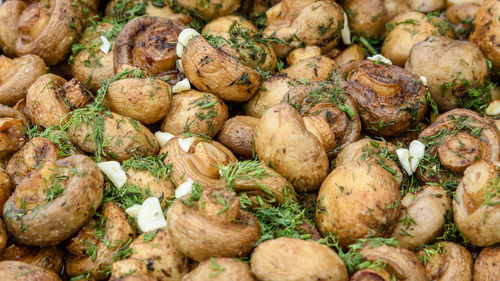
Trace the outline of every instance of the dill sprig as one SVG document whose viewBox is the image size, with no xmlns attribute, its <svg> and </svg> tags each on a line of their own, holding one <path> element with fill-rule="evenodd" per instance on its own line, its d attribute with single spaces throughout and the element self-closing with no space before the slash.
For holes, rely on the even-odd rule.
<svg viewBox="0 0 500 281">
<path fill-rule="evenodd" d="M 147 198 L 151 196 L 151 193 L 149 189 L 145 189 L 137 185 L 127 183 L 121 188 L 117 188 L 106 179 L 106 182 L 109 183 L 104 190 L 103 203 L 112 202 L 117 205 L 124 209 L 126 209 L 134 205 L 140 205 Z"/>
<path fill-rule="evenodd" d="M 170 174 L 172 168 L 172 164 L 166 164 L 164 161 L 167 155 L 166 153 L 162 153 L 156 156 L 151 156 L 141 157 L 135 156 L 132 158 L 123 162 L 122 166 L 125 171 L 129 169 L 136 171 L 148 171 L 152 175 L 158 179 L 156 180 L 166 180 Z"/>
<path fill-rule="evenodd" d="M 44 129 L 37 125 L 31 126 L 28 123 L 25 128 L 25 132 L 30 140 L 37 137 L 48 139 L 54 143 L 55 143 L 59 150 L 58 154 L 63 157 L 69 156 L 78 151 L 77 147 L 72 143 L 71 139 L 67 133 L 56 126 L 48 127 Z"/>
<path fill-rule="evenodd" d="M 242 180 L 261 179 L 269 176 L 264 167 L 262 162 L 257 161 L 253 160 L 249 160 L 243 161 L 232 162 L 226 165 L 219 165 L 219 171 L 222 177 L 226 182 L 226 187 L 233 189 L 234 187 L 234 181 L 238 179 Z"/>
</svg>

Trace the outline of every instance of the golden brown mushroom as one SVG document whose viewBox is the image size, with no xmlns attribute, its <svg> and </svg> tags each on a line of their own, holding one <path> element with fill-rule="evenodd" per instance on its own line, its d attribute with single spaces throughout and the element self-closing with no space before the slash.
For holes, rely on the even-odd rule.
<svg viewBox="0 0 500 281">
<path fill-rule="evenodd" d="M 23 146 L 25 142 L 24 127 L 27 123 L 26 119 L 22 113 L 14 109 L 4 105 L 0 104 L 0 160 L 19 150 Z"/>
<path fill-rule="evenodd" d="M 358 45 L 357 44 L 353 44 L 344 50 L 337 56 L 334 59 L 337 65 L 341 65 L 347 63 L 358 61 L 365 59 L 365 53 L 363 49 Z"/>
<path fill-rule="evenodd" d="M 318 228 L 322 234 L 332 233 L 339 239 L 339 243 L 342 247 L 346 247 L 357 239 L 371 237 L 385 237 L 391 234 L 399 217 L 401 196 L 398 186 L 392 175 L 380 165 L 363 162 L 349 162 L 334 169 L 322 184 L 318 194 L 316 216 L 316 220 Z"/>
<path fill-rule="evenodd" d="M 57 274 L 53 272 L 37 266 L 22 262 L 16 261 L 0 261 L 0 276 L 6 280 L 19 280 L 42 281 L 62 281 Z"/>
<path fill-rule="evenodd" d="M 241 0 L 212 0 L 208 1 L 188 0 L 177 0 L 176 2 L 182 7 L 188 9 L 192 9 L 196 11 L 199 15 L 205 19 L 216 18 L 214 17 L 228 15 L 236 11 L 240 6 Z"/>
<path fill-rule="evenodd" d="M 344 7 L 349 19 L 349 26 L 352 31 L 361 36 L 368 37 L 379 37 L 385 32 L 385 24 L 388 19 L 388 13 L 383 0 L 348 0 L 344 2 Z"/>
<path fill-rule="evenodd" d="M 327 280 L 338 281 L 348 281 L 348 275 L 346 267 L 335 251 L 317 242 L 282 237 L 277 239 L 265 241 L 257 246 L 252 254 L 250 262 L 253 271 L 258 280 L 267 281 L 275 280 L 290 281 L 300 280 L 305 281 Z"/>
<path fill-rule="evenodd" d="M 172 204 L 167 214 L 167 228 L 171 236 L 173 245 L 183 254 L 197 261 L 202 261 L 212 257 L 240 257 L 247 256 L 253 248 L 254 243 L 260 239 L 260 227 L 256 218 L 251 214 L 240 209 L 240 200 L 233 191 L 223 188 L 216 189 L 209 189 L 186 195 Z"/>
<path fill-rule="evenodd" d="M 201 263 L 192 271 L 183 277 L 183 281 L 211 280 L 220 281 L 229 281 L 233 280 L 250 281 L 254 281 L 256 280 L 248 264 L 233 259 L 225 258 L 212 258 Z"/>
<path fill-rule="evenodd" d="M 480 253 L 476 260 L 474 264 L 474 270 L 473 281 L 487 281 L 498 280 L 500 277 L 500 272 L 498 269 L 499 265 L 498 263 L 500 256 L 500 247 L 485 247 Z"/>
<path fill-rule="evenodd" d="M 477 12 L 474 24 L 474 29 L 471 34 L 469 39 L 480 48 L 485 55 L 493 64 L 493 67 L 497 72 L 500 68 L 500 48 L 499 44 L 500 32 L 500 2 L 493 0 L 487 0 L 482 3 Z"/>
<path fill-rule="evenodd" d="M 285 97 L 288 91 L 296 86 L 298 82 L 290 78 L 284 73 L 278 73 L 269 78 L 264 80 L 261 85 L 261 86 L 254 96 L 247 102 L 246 107 L 246 113 L 251 116 L 259 118 L 261 117 L 267 109 L 284 101 L 286 101 Z"/>
<path fill-rule="evenodd" d="M 325 56 L 317 56 L 313 57 L 310 57 L 299 61 L 284 69 L 279 72 L 282 73 L 286 73 L 289 78 L 303 82 L 315 82 L 325 80 L 331 77 L 332 74 L 338 67 L 335 61 Z"/>
<path fill-rule="evenodd" d="M 0 166 L 0 209 L 4 210 L 3 209 L 3 207 L 5 203 L 10 196 L 13 190 L 12 182 L 9 176 L 6 171 L 2 168 Z"/>
<path fill-rule="evenodd" d="M 9 260 L 13 260 L 23 262 L 37 266 L 49 270 L 58 274 L 60 273 L 63 265 L 64 254 L 62 250 L 56 246 L 52 247 L 39 248 L 35 247 L 29 247 L 21 245 L 12 244 L 4 250 L 0 257 L 2 261 Z"/>
<path fill-rule="evenodd" d="M 12 106 L 16 104 L 20 100 L 25 97 L 28 89 L 38 78 L 46 72 L 46 66 L 44 61 L 39 56 L 33 55 L 28 55 L 13 59 L 11 59 L 2 55 L 0 57 L 0 103 L 5 105 Z"/>
<path fill-rule="evenodd" d="M 254 135 L 259 121 L 259 119 L 254 117 L 248 116 L 239 115 L 231 118 L 225 122 L 220 131 L 216 139 L 222 144 L 231 150 L 235 154 L 244 156 L 248 157 L 252 157 L 254 153 L 253 148 Z"/>
<path fill-rule="evenodd" d="M 9 231 L 17 240 L 26 245 L 41 246 L 49 246 L 56 245 L 68 238 L 84 225 L 93 214 L 94 210 L 100 205 L 103 194 L 102 184 L 103 180 L 101 173 L 94 161 L 84 155 L 75 155 L 53 162 L 49 162 L 31 174 L 17 186 L 14 192 L 4 205 L 3 212 L 5 223 Z"/>
<path fill-rule="evenodd" d="M 8 233 L 7 231 L 4 223 L 3 220 L 0 219 L 0 252 L 1 254 L 4 250 L 7 244 L 8 238 Z"/>
<path fill-rule="evenodd" d="M 461 245 L 450 242 L 440 242 L 434 245 L 428 246 L 419 251 L 419 259 L 423 262 L 427 272 L 431 280 L 442 281 L 470 281 L 472 277 L 472 270 L 473 262 L 472 257 L 468 250 Z"/>
</svg>

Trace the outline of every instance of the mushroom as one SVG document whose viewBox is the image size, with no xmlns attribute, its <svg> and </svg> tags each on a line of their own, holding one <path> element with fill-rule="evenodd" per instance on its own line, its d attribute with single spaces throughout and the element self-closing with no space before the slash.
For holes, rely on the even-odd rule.
<svg viewBox="0 0 500 281">
<path fill-rule="evenodd" d="M 486 59 L 479 48 L 470 42 L 454 40 L 443 36 L 431 36 L 413 46 L 405 66 L 407 71 L 418 77 L 424 76 L 433 99 L 442 111 L 446 111 L 455 108 L 459 106 L 459 98 L 465 95 L 470 88 L 481 86 L 486 80 L 488 73 L 488 69 Z"/>
<path fill-rule="evenodd" d="M 130 242 L 135 236 L 135 230 L 130 224 L 123 210 L 113 203 L 106 203 L 101 208 L 99 215 L 88 221 L 78 233 L 67 242 L 66 248 L 69 253 L 66 258 L 65 265 L 66 273 L 71 277 L 88 274 L 92 278 L 99 280 L 105 280 L 113 262 L 121 259 L 129 252 L 128 247 Z"/>
<path fill-rule="evenodd" d="M 386 237 L 391 234 L 400 215 L 400 205 L 401 197 L 398 185 L 391 174 L 380 165 L 363 162 L 349 162 L 334 169 L 323 182 L 319 191 L 317 201 L 316 220 L 319 231 L 324 235 L 331 233 L 337 237 L 340 246 L 346 247 L 357 239 L 371 237 Z"/>
<path fill-rule="evenodd" d="M 21 112 L 7 106 L 0 104 L 0 159 L 6 158 L 8 156 L 12 153 L 18 151 L 23 146 L 25 142 L 24 127 L 27 123 L 26 119 Z"/>
<path fill-rule="evenodd" d="M 344 22 L 341 6 L 334 2 L 330 1 L 323 1 L 305 0 L 301 1 L 285 0 L 278 3 L 266 11 L 266 15 L 269 25 L 264 29 L 263 33 L 267 36 L 279 39 L 273 46 L 276 52 L 279 57 L 284 57 L 293 49 L 302 46 L 311 46 L 316 45 L 322 47 L 323 51 L 330 49 L 335 46 Z"/>
<path fill-rule="evenodd" d="M 253 252 L 250 261 L 252 270 L 258 280 L 267 281 L 273 280 L 292 281 L 296 280 L 309 281 L 321 280 L 344 281 L 348 281 L 348 273 L 346 267 L 335 251 L 317 242 L 311 241 L 306 241 L 298 239 L 281 237 L 277 239 L 265 241 L 257 246 Z"/>
<path fill-rule="evenodd" d="M 53 272 L 37 266 L 22 262 L 16 261 L 0 261 L 0 275 L 7 280 L 18 280 L 21 275 L 23 280 L 41 281 L 62 281 L 57 274 Z"/>
<path fill-rule="evenodd" d="M 463 178 L 458 186 L 455 194 L 456 200 L 453 200 L 454 221 L 458 229 L 468 240 L 472 245 L 481 246 L 489 246 L 494 244 L 500 242 L 500 234 L 498 231 L 498 226 L 500 222 L 500 208 L 498 204 L 500 202 L 499 189 L 500 191 L 499 178 L 500 174 L 497 167 L 494 164 L 484 160 L 473 163 L 465 170 Z"/>
<path fill-rule="evenodd" d="M 257 127 L 255 135 L 255 148 L 256 154 L 260 160 L 273 166 L 276 171 L 282 175 L 293 184 L 297 191 L 313 191 L 318 189 L 320 184 L 327 175 L 328 171 L 328 158 L 321 142 L 313 134 L 306 130 L 304 122 L 299 114 L 291 105 L 285 104 L 278 104 L 268 109 L 261 118 Z"/>
<path fill-rule="evenodd" d="M 497 129 L 485 118 L 473 111 L 465 109 L 453 109 L 437 117 L 435 121 L 427 128 L 420 133 L 419 139 L 426 147 L 424 158 L 421 160 L 416 172 L 418 179 L 423 183 L 431 182 L 436 183 L 457 185 L 461 174 L 466 168 L 478 159 L 483 159 L 493 162 L 499 161 L 500 153 L 500 135 Z"/>
<path fill-rule="evenodd" d="M 7 231 L 4 223 L 3 220 L 0 219 L 0 252 L 1 254 L 4 250 L 7 244 L 8 238 L 8 233 Z"/>
<path fill-rule="evenodd" d="M 93 214 L 94 210 L 100 205 L 103 194 L 103 178 L 95 162 L 83 155 L 75 155 L 53 162 L 49 162 L 31 174 L 19 184 L 4 205 L 3 212 L 7 229 L 17 240 L 26 245 L 41 246 L 49 246 L 56 245 L 68 238 L 84 225 Z M 80 195 L 84 192 L 85 196 Z"/>
<path fill-rule="evenodd" d="M 431 15 L 427 16 L 419 12 L 408 12 L 396 16 L 386 24 L 387 28 L 387 34 L 382 45 L 381 54 L 392 61 L 392 63 L 398 66 L 404 66 L 407 59 L 413 46 L 419 42 L 424 40 L 428 37 L 434 35 L 453 37 L 453 31 L 450 25 L 444 20 Z"/>
<path fill-rule="evenodd" d="M 335 62 L 335 61 L 325 56 L 316 56 L 303 59 L 280 71 L 280 73 L 286 73 L 289 78 L 299 81 L 306 82 L 315 82 L 325 80 L 329 78 L 332 74 L 338 67 Z"/>
<path fill-rule="evenodd" d="M 172 173 L 170 178 L 177 187 L 190 179 L 194 182 L 198 182 L 203 186 L 216 186 L 221 182 L 220 179 L 219 165 L 225 165 L 231 162 L 235 162 L 236 158 L 231 151 L 216 141 L 207 140 L 199 137 L 191 137 L 185 138 L 181 136 L 177 136 L 168 141 L 159 153 L 166 153 L 167 157 L 165 163 L 172 163 Z"/>
<path fill-rule="evenodd" d="M 485 247 L 480 253 L 476 259 L 474 265 L 474 269 L 473 280 L 478 281 L 497 280 L 500 276 L 500 272 L 498 269 L 498 261 L 500 257 L 500 247 Z"/>
<path fill-rule="evenodd" d="M 477 45 L 488 59 L 492 62 L 493 67 L 497 72 L 500 68 L 500 49 L 498 40 L 500 40 L 500 2 L 493 0 L 487 0 L 482 2 L 476 14 L 474 25 L 474 29 L 469 37 L 470 41 Z"/>
<path fill-rule="evenodd" d="M 462 246 L 458 244 L 450 242 L 440 242 L 434 245 L 424 247 L 418 254 L 421 261 L 423 261 L 426 271 L 431 280 L 442 281 L 468 281 L 472 280 L 472 270 L 473 262 L 472 257 L 468 250 Z"/>
<path fill-rule="evenodd" d="M 214 18 L 220 16 L 228 15 L 236 11 L 240 6 L 241 0 L 214 0 L 202 2 L 197 0 L 176 0 L 177 4 L 184 8 L 188 9 L 192 9 L 198 13 L 202 18 L 207 19 Z"/>
<path fill-rule="evenodd" d="M 426 109 L 427 102 L 426 97 L 426 87 L 418 78 L 398 66 L 387 65 L 367 60 L 346 64 L 342 67 L 341 72 L 347 74 L 346 80 L 351 84 L 354 90 L 348 92 L 356 102 L 361 119 L 366 130 L 374 135 L 383 136 L 397 136 L 402 134 L 412 127 L 419 123 L 423 119 Z"/>
<path fill-rule="evenodd" d="M 140 280 L 154 280 L 148 273 L 147 264 L 141 260 L 129 258 L 113 262 L 111 270 L 111 275 L 110 280 L 123 280 L 129 277 L 133 276 Z"/>
<path fill-rule="evenodd" d="M 5 105 L 12 106 L 25 97 L 28 89 L 38 78 L 45 73 L 46 69 L 45 63 L 39 56 L 33 55 L 26 55 L 18 58 L 12 59 L 2 55 L 0 57 L 0 103 Z"/>
<path fill-rule="evenodd" d="M 60 273 L 63 265 L 64 253 L 58 246 L 39 248 L 33 247 L 29 247 L 21 245 L 12 244 L 3 251 L 0 257 L 2 261 L 9 260 L 13 260 L 26 263 L 40 267 L 51 271 L 56 273 Z"/>
<path fill-rule="evenodd" d="M 363 49 L 357 44 L 352 44 L 352 45 L 348 47 L 344 50 L 337 56 L 336 56 L 334 60 L 335 60 L 336 64 L 340 66 L 347 63 L 358 61 L 365 59 L 365 53 Z"/>
<path fill-rule="evenodd" d="M 33 2 L 28 5 L 16 4 L 2 5 L 0 13 L 2 22 L 1 29 L 5 29 L 0 34 L 0 44 L 10 52 L 14 50 L 17 56 L 31 54 L 35 54 L 40 56 L 44 60 L 47 65 L 54 65 L 65 59 L 71 48 L 71 45 L 85 24 L 86 15 L 80 3 L 73 5 L 71 0 L 45 0 L 42 2 Z M 13 17 L 10 17 L 10 11 L 14 12 Z"/>
<path fill-rule="evenodd" d="M 451 200 L 448 196 L 446 191 L 440 186 L 425 186 L 417 192 L 407 194 L 401 202 L 402 210 L 399 220 L 394 229 L 392 235 L 398 243 L 398 247 L 413 249 L 421 245 L 428 244 L 434 240 L 438 235 L 442 233 L 445 223 L 446 214 L 451 211 Z"/>
<path fill-rule="evenodd" d="M 248 157 L 252 157 L 254 153 L 253 147 L 254 137 L 255 132 L 259 121 L 259 119 L 254 117 L 248 116 L 239 115 L 231 118 L 225 122 L 220 131 L 216 139 L 222 144 L 228 148 L 235 154 L 244 156 Z"/>
<path fill-rule="evenodd" d="M 192 259 L 198 261 L 206 260 L 211 257 L 226 257 L 231 258 L 247 256 L 251 251 L 254 244 L 259 240 L 261 232 L 257 219 L 251 214 L 240 209 L 240 200 L 233 191 L 225 188 L 199 190 L 184 196 L 173 202 L 167 214 L 167 228 L 171 237 L 173 245 L 182 253 Z"/>
<path fill-rule="evenodd" d="M 12 182 L 9 176 L 6 171 L 2 168 L 0 166 L 0 210 L 3 210 L 3 207 L 5 203 L 10 196 L 13 190 Z"/>
<path fill-rule="evenodd" d="M 374 38 L 379 37 L 385 32 L 385 24 L 388 19 L 388 15 L 387 10 L 382 0 L 349 0 L 344 2 L 344 9 L 345 9 L 349 19 L 349 26 L 352 31 L 362 36 Z"/>
<path fill-rule="evenodd" d="M 298 82 L 288 77 L 286 73 L 277 73 L 269 78 L 265 79 L 256 93 L 246 104 L 246 113 L 250 116 L 258 118 L 262 117 L 262 116 L 267 109 L 284 101 L 286 101 L 285 97 L 288 91 L 296 86 Z"/>
<path fill-rule="evenodd" d="M 212 137 L 219 131 L 228 117 L 228 109 L 224 102 L 216 96 L 212 94 L 204 92 L 200 92 L 195 90 L 188 90 L 174 95 L 169 111 L 163 120 L 161 130 L 176 135 L 186 132 L 196 134 L 203 134 Z"/>
<path fill-rule="evenodd" d="M 207 260 L 201 263 L 193 270 L 183 277 L 182 281 L 212 280 L 219 281 L 229 281 L 233 280 L 250 281 L 254 281 L 256 280 L 248 264 L 233 259 L 225 258 L 212 258 L 209 260 Z"/>
<path fill-rule="evenodd" d="M 0 10 L 0 26 L 3 28 L 0 28 L 0 47 L 5 55 L 12 57 L 16 55 L 16 40 L 19 35 L 19 31 L 17 25 L 20 17 L 27 6 L 26 2 L 20 1 L 9 1 L 2 4 Z"/>
<path fill-rule="evenodd" d="M 215 40 L 209 41 L 201 35 L 191 38 L 184 48 L 182 56 L 182 66 L 186 76 L 189 80 L 198 90 L 214 94 L 225 101 L 240 102 L 246 101 L 251 98 L 258 88 L 260 84 L 260 79 L 256 71 L 249 66 L 242 63 L 243 61 L 239 59 L 234 50 L 230 48 L 224 47 L 225 43 L 219 43 L 220 40 Z"/>
<path fill-rule="evenodd" d="M 463 40 L 467 38 L 469 34 L 472 30 L 473 24 L 478 10 L 480 6 L 480 3 L 470 2 L 461 3 L 455 4 L 446 9 L 445 15 L 447 20 L 454 25 L 455 35 L 456 33 L 457 37 Z"/>
</svg>

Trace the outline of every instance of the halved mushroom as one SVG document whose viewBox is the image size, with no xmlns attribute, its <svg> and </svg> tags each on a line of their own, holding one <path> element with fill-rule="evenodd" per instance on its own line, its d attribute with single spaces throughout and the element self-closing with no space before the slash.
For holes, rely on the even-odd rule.
<svg viewBox="0 0 500 281">
<path fill-rule="evenodd" d="M 215 95 L 209 93 L 192 90 L 188 90 L 174 95 L 170 108 L 162 123 L 162 131 L 177 135 L 186 132 L 196 134 L 203 134 L 212 137 L 219 131 L 228 117 L 228 109 L 225 103 Z"/>
<path fill-rule="evenodd" d="M 253 252 L 250 261 L 253 272 L 258 279 L 264 281 L 278 280 L 287 281 L 301 280 L 304 281 L 329 280 L 336 281 L 348 281 L 348 273 L 346 267 L 335 251 L 317 242 L 283 237 L 277 239 L 265 241 L 257 246 Z"/>
<path fill-rule="evenodd" d="M 418 78 L 398 66 L 386 65 L 380 63 L 376 63 L 368 60 L 346 64 L 342 67 L 341 72 L 347 74 L 347 80 L 355 90 L 349 92 L 357 104 L 358 110 L 365 129 L 372 134 L 382 136 L 396 136 L 400 135 L 421 121 L 425 114 L 427 105 L 426 94 L 426 87 Z"/>
<path fill-rule="evenodd" d="M 494 244 L 500 242 L 500 232 L 498 232 L 498 226 L 500 223 L 500 193 L 499 194 L 500 186 L 499 181 L 500 173 L 497 167 L 492 163 L 487 161 L 481 160 L 469 166 L 465 171 L 462 180 L 458 186 L 456 192 L 456 200 L 453 200 L 454 221 L 459 231 L 469 240 L 471 244 L 478 246 L 489 246 Z"/>
<path fill-rule="evenodd" d="M 474 268 L 473 281 L 481 281 L 498 280 L 500 277 L 500 272 L 498 269 L 498 263 L 500 256 L 500 247 L 485 247 L 480 253 L 476 260 L 474 264 Z"/>
<path fill-rule="evenodd" d="M 332 233 L 337 237 L 340 245 L 345 248 L 359 238 L 378 237 L 385 237 L 391 234 L 399 217 L 401 196 L 398 185 L 391 174 L 380 165 L 363 162 L 349 162 L 334 169 L 324 181 L 318 193 L 316 216 L 316 220 L 318 228 L 322 234 Z"/>
<path fill-rule="evenodd" d="M 218 281 L 228 281 L 233 280 L 250 281 L 254 281 L 256 280 L 248 264 L 233 259 L 225 258 L 212 258 L 201 263 L 193 270 L 183 277 L 183 281 L 211 280 Z"/>
<path fill-rule="evenodd" d="M 255 132 L 259 121 L 259 119 L 254 117 L 248 116 L 239 115 L 231 118 L 225 122 L 220 131 L 216 139 L 222 144 L 231 150 L 235 154 L 244 156 L 248 157 L 252 157 L 254 153 L 253 147 L 254 137 Z"/>
<path fill-rule="evenodd" d="M 0 57 L 0 103 L 5 105 L 12 106 L 25 97 L 28 89 L 38 78 L 46 72 L 46 66 L 44 61 L 39 56 L 33 55 L 28 55 L 13 59 L 11 59 L 2 55 Z"/>
<path fill-rule="evenodd" d="M 500 32 L 500 2 L 493 0 L 487 0 L 482 3 L 477 12 L 474 24 L 474 29 L 469 37 L 470 41 L 477 45 L 485 55 L 492 63 L 493 67 L 497 72 L 500 68 L 500 48 L 499 44 Z"/>
<path fill-rule="evenodd" d="M 226 257 L 230 258 L 247 256 L 251 251 L 255 242 L 259 240 L 261 234 L 259 223 L 253 215 L 240 209 L 240 201 L 234 192 L 225 188 L 206 189 L 201 192 L 188 194 L 173 203 L 167 214 L 167 228 L 171 236 L 173 245 L 185 255 L 197 261 L 202 261 L 212 257 Z"/>
<path fill-rule="evenodd" d="M 392 234 L 398 243 L 398 247 L 413 249 L 421 245 L 428 244 L 433 241 L 436 237 L 442 233 L 445 223 L 446 214 L 451 211 L 451 200 L 448 196 L 446 191 L 440 186 L 426 186 L 414 193 L 408 193 L 401 202 L 402 210 L 399 220 Z"/>
<path fill-rule="evenodd" d="M 42 281 L 61 281 L 58 274 L 40 267 L 26 263 L 17 261 L 0 261 L 0 275 L 7 280 L 18 280 L 21 275 L 23 280 Z"/>
<path fill-rule="evenodd" d="M 84 155 L 75 155 L 53 162 L 47 163 L 20 183 L 4 205 L 3 212 L 8 230 L 19 241 L 26 245 L 43 246 L 57 245 L 72 235 L 93 215 L 93 211 L 100 205 L 103 194 L 103 179 L 100 171 L 94 161 Z M 84 192 L 85 196 L 80 195 Z"/>
<path fill-rule="evenodd" d="M 128 248 L 129 243 L 135 236 L 135 230 L 130 224 L 123 210 L 112 203 L 107 203 L 102 206 L 99 215 L 93 218 L 86 223 L 75 236 L 70 239 L 65 246 L 69 253 L 66 258 L 65 267 L 66 273 L 71 277 L 89 274 L 90 277 L 99 280 L 105 280 L 113 262 L 122 259 Z"/>
<path fill-rule="evenodd" d="M 14 109 L 4 105 L 0 104 L 0 160 L 19 150 L 23 146 L 25 142 L 24 127 L 27 123 L 26 119 L 22 113 Z"/>
<path fill-rule="evenodd" d="M 442 281 L 470 281 L 472 278 L 472 270 L 473 262 L 472 257 L 468 250 L 461 245 L 450 242 L 440 242 L 434 245 L 427 246 L 418 252 L 419 258 L 424 264 L 426 270 L 431 280 Z"/>
<path fill-rule="evenodd" d="M 172 163 L 172 170 L 171 179 L 177 187 L 190 179 L 194 182 L 198 182 L 203 186 L 216 186 L 221 182 L 219 170 L 219 165 L 225 165 L 231 162 L 235 162 L 236 158 L 231 151 L 216 141 L 206 140 L 199 137 L 193 137 L 185 138 L 181 136 L 177 136 L 168 141 L 159 153 L 166 153 L 167 157 L 164 163 Z"/>
<path fill-rule="evenodd" d="M 29 247 L 21 245 L 12 244 L 4 250 L 0 257 L 2 261 L 9 260 L 13 260 L 30 264 L 49 270 L 58 274 L 60 273 L 63 266 L 64 253 L 58 246 L 40 248 L 34 247 Z"/>
</svg>

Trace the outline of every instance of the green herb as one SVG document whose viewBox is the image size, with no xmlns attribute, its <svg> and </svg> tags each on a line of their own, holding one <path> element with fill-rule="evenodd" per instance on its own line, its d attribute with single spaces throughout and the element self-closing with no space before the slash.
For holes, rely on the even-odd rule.
<svg viewBox="0 0 500 281">
<path fill-rule="evenodd" d="M 234 188 L 234 181 L 238 179 L 243 180 L 259 179 L 264 178 L 269 176 L 261 162 L 253 160 L 249 160 L 243 161 L 232 162 L 224 166 L 219 164 L 219 169 L 221 176 L 225 179 L 227 188 Z"/>
<path fill-rule="evenodd" d="M 125 171 L 129 169 L 136 171 L 147 171 L 159 180 L 166 180 L 169 176 L 172 168 L 172 164 L 166 164 L 165 161 L 167 154 L 165 153 L 161 153 L 156 156 L 151 156 L 141 157 L 135 156 L 132 158 L 123 162 L 122 166 Z"/>
<path fill-rule="evenodd" d="M 210 259 L 210 261 L 209 268 L 215 272 L 210 273 L 209 276 L 211 278 L 216 278 L 218 274 L 219 274 L 226 269 L 218 263 L 217 262 L 212 256 Z"/>
</svg>

